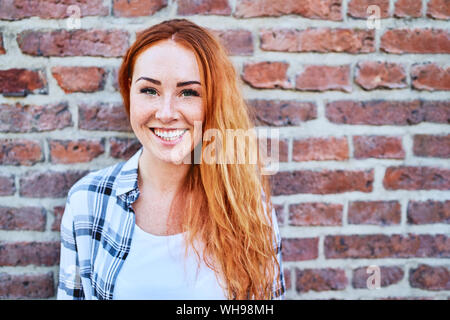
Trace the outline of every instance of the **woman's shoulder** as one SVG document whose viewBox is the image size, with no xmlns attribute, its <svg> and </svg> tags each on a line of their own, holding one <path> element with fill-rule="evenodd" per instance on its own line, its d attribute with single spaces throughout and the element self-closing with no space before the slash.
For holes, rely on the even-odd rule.
<svg viewBox="0 0 450 320">
<path fill-rule="evenodd" d="M 98 193 L 102 190 L 107 192 L 110 189 L 112 189 L 114 181 L 125 161 L 122 161 L 115 164 L 102 168 L 91 171 L 87 174 L 75 182 L 71 187 L 68 192 L 67 198 L 69 202 L 70 202 L 79 197 L 85 197 L 87 194 Z M 98 188 L 102 186 L 105 188 Z"/>
</svg>

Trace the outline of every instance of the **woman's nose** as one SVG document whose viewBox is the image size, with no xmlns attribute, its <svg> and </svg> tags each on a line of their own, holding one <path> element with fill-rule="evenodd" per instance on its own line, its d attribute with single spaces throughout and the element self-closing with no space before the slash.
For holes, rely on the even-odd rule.
<svg viewBox="0 0 450 320">
<path fill-rule="evenodd" d="M 177 119 L 177 115 L 172 98 L 172 97 L 169 96 L 165 98 L 163 102 L 159 107 L 155 115 L 156 119 L 160 120 L 162 122 L 168 122 L 172 120 Z"/>
</svg>

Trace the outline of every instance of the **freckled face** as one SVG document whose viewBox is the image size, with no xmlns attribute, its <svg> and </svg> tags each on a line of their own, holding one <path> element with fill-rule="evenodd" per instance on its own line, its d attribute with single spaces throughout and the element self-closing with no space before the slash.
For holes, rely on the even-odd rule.
<svg viewBox="0 0 450 320">
<path fill-rule="evenodd" d="M 201 138 L 198 134 L 199 127 L 196 128 L 196 134 L 194 138 L 194 124 L 201 125 L 204 120 L 204 107 L 202 97 L 204 93 L 202 90 L 199 67 L 193 51 L 170 40 L 163 40 L 156 43 L 139 54 L 136 60 L 130 85 L 130 120 L 132 128 L 136 136 L 144 147 L 143 153 L 148 153 L 149 158 L 156 158 L 168 162 L 180 162 L 188 156 Z"/>
</svg>

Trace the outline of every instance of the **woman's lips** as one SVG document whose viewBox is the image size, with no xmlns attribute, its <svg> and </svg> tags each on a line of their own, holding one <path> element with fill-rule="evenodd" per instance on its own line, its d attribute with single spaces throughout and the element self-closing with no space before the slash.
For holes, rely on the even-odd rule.
<svg viewBox="0 0 450 320">
<path fill-rule="evenodd" d="M 171 129 L 163 128 L 150 128 L 153 134 L 158 140 L 161 144 L 170 146 L 176 144 L 182 140 L 185 134 L 188 130 L 189 129 L 181 128 L 169 128 Z M 174 137 L 166 136 L 168 137 L 160 136 L 164 133 L 168 133 L 173 132 L 178 131 L 183 132 L 178 136 L 172 136 Z"/>
</svg>

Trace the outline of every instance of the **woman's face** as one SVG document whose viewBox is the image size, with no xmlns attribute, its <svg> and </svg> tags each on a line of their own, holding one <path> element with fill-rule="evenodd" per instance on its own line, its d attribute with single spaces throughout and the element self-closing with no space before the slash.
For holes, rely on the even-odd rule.
<svg viewBox="0 0 450 320">
<path fill-rule="evenodd" d="M 139 54 L 134 66 L 133 77 L 130 81 L 130 120 L 132 128 L 145 150 L 149 151 L 151 155 L 163 161 L 176 163 L 180 163 L 186 159 L 190 159 L 190 154 L 201 138 L 201 126 L 204 120 L 204 107 L 202 97 L 204 93 L 200 81 L 200 70 L 194 52 L 189 49 L 170 40 L 161 40 Z M 194 136 L 194 125 L 196 126 L 195 137 Z"/>
</svg>

